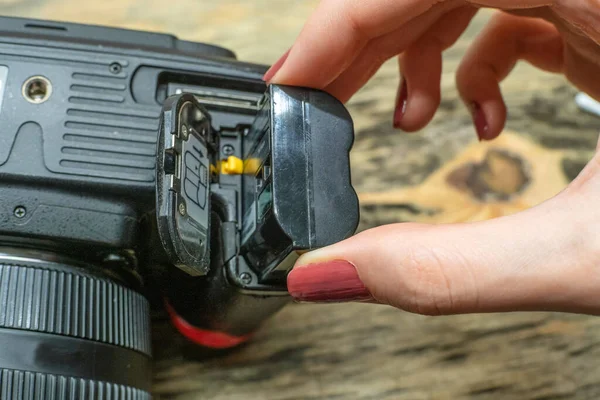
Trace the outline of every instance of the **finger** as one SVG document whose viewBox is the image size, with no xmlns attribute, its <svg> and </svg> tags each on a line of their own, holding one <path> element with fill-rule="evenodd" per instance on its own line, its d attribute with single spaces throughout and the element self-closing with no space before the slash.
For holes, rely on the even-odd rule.
<svg viewBox="0 0 600 400">
<path fill-rule="evenodd" d="M 352 64 L 331 83 L 324 89 L 328 92 L 344 102 L 348 101 L 354 93 L 362 87 L 369 80 L 385 61 L 403 52 L 433 27 L 437 26 L 446 14 L 451 13 L 458 7 L 456 3 L 447 2 L 441 4 L 403 25 L 399 28 L 378 38 L 371 40 L 360 53 Z"/>
<path fill-rule="evenodd" d="M 284 84 L 313 87 L 322 89 L 340 75 L 356 58 L 369 41 L 382 36 L 398 28 L 435 7 L 445 4 L 463 5 L 469 3 L 477 6 L 482 5 L 499 8 L 534 8 L 550 5 L 552 0 L 401 0 L 323 0 L 307 21 L 286 59 L 278 69 L 269 74 L 269 83 Z"/>
<path fill-rule="evenodd" d="M 432 8 L 440 0 L 323 0 L 306 23 L 283 64 L 271 78 L 270 83 L 306 86 L 323 89 L 351 65 L 370 41 L 393 31 Z M 463 0 L 447 0 L 443 3 L 462 4 Z"/>
<path fill-rule="evenodd" d="M 535 66 L 550 72 L 560 72 L 563 67 L 563 42 L 559 33 L 553 25 L 543 20 L 520 17 L 502 13 L 498 13 L 476 40 L 466 54 L 457 72 L 457 85 L 462 99 L 473 112 L 474 123 L 480 139 L 491 140 L 501 133 L 506 121 L 506 109 L 500 89 L 499 83 L 506 78 L 519 60 L 526 60 Z"/>
<path fill-rule="evenodd" d="M 440 88 L 442 69 L 442 52 L 454 44 L 467 27 L 477 12 L 476 8 L 468 6 L 450 11 L 441 18 L 418 40 L 413 43 L 400 57 L 400 70 L 403 78 L 398 93 L 394 117 L 394 126 L 408 132 L 412 132 L 421 129 L 430 122 L 439 106 L 441 98 Z"/>
<path fill-rule="evenodd" d="M 600 70 L 600 46 L 597 50 L 598 55 L 597 60 L 591 59 L 581 52 L 579 48 L 567 45 L 564 52 L 564 62 L 563 71 L 568 80 L 576 87 L 598 101 L 600 101 L 600 81 L 597 77 Z"/>
<path fill-rule="evenodd" d="M 574 223 L 574 208 L 566 197 L 559 196 L 544 204 L 512 216 L 471 224 L 432 226 L 409 224 L 390 225 L 366 231 L 333 246 L 303 255 L 288 276 L 288 290 L 297 301 L 318 302 L 364 301 L 390 305 L 411 312 L 430 315 L 484 312 L 532 311 L 563 311 L 595 314 L 600 312 L 600 299 L 595 295 L 600 287 L 600 274 L 592 273 L 597 267 L 597 260 L 579 261 L 587 255 L 595 253 L 587 249 L 580 224 Z"/>
<path fill-rule="evenodd" d="M 568 21 L 571 26 L 576 29 L 585 36 L 592 40 L 600 46 L 600 26 L 597 21 L 600 17 L 600 9 L 597 2 L 581 0 L 555 0 L 552 8 L 562 21 Z M 596 55 L 599 55 L 596 50 Z"/>
</svg>

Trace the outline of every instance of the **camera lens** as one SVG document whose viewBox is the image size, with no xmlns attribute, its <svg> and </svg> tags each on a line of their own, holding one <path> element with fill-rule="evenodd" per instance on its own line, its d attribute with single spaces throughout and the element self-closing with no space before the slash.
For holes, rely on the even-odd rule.
<svg viewBox="0 0 600 400">
<path fill-rule="evenodd" d="M 64 399 L 69 398 L 135 400 L 150 399 L 151 371 L 151 348 L 149 322 L 149 304 L 143 296 L 105 273 L 100 269 L 49 253 L 11 248 L 0 248 L 0 399 Z"/>
</svg>

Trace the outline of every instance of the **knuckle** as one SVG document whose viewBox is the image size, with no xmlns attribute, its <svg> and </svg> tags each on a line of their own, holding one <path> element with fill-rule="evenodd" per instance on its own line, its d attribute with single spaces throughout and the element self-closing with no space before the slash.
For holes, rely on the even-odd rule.
<svg viewBox="0 0 600 400">
<path fill-rule="evenodd" d="M 473 78 L 473 72 L 474 60 L 467 58 L 462 59 L 457 68 L 455 74 L 455 82 L 459 90 L 459 91 L 463 91 L 469 87 L 469 85 Z"/>
<path fill-rule="evenodd" d="M 445 35 L 441 35 L 437 32 L 434 34 L 430 35 L 424 38 L 422 42 L 424 47 L 426 46 L 436 52 L 441 52 L 452 44 L 452 40 Z"/>
<path fill-rule="evenodd" d="M 338 5 L 336 7 L 339 11 L 338 18 L 342 19 L 347 26 L 349 27 L 351 31 L 355 32 L 358 37 L 364 39 L 371 39 L 369 32 L 366 30 L 365 21 L 359 5 L 360 3 L 353 0 L 337 0 Z"/>
<path fill-rule="evenodd" d="M 447 276 L 443 258 L 436 249 L 419 246 L 411 246 L 411 249 L 401 262 L 401 267 L 403 284 L 407 293 L 406 302 L 403 306 L 410 312 L 425 315 L 445 315 L 453 312 L 454 308 L 453 291 L 449 277 Z"/>
</svg>

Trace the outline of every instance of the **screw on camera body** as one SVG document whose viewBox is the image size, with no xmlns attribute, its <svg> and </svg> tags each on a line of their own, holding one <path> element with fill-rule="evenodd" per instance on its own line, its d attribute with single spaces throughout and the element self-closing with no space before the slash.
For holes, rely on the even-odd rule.
<svg viewBox="0 0 600 400">
<path fill-rule="evenodd" d="M 239 277 L 241 281 L 245 284 L 250 284 L 252 281 L 252 276 L 247 272 L 243 272 Z"/>
<path fill-rule="evenodd" d="M 225 156 L 230 156 L 234 154 L 234 150 L 235 150 L 233 146 L 229 144 L 227 144 L 223 146 L 222 151 Z"/>
<path fill-rule="evenodd" d="M 25 217 L 27 213 L 26 208 L 22 206 L 17 206 L 14 210 L 14 212 L 13 213 L 16 218 L 20 218 L 20 219 Z"/>
<path fill-rule="evenodd" d="M 178 207 L 178 210 L 181 215 L 184 216 L 186 215 L 186 207 L 184 203 L 180 203 Z"/>
<path fill-rule="evenodd" d="M 109 71 L 114 74 L 117 74 L 121 72 L 122 71 L 122 67 L 120 63 L 116 62 L 112 62 L 109 67 Z"/>
</svg>

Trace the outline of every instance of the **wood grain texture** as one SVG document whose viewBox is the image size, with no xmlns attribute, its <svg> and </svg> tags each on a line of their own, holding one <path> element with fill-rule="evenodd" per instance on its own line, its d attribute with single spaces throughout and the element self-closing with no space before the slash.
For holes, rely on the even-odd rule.
<svg viewBox="0 0 600 400">
<path fill-rule="evenodd" d="M 386 307 L 353 304 L 320 306 L 290 305 L 268 322 L 250 345 L 227 357 L 201 362 L 187 361 L 184 344 L 160 314 L 155 318 L 154 337 L 156 356 L 154 393 L 160 399 L 414 399 L 595 399 L 600 397 L 600 320 L 592 317 L 547 313 L 476 315 L 430 318 L 408 314 Z M 358 130 L 352 158 L 354 183 L 362 198 L 362 229 L 398 221 L 450 222 L 479 220 L 509 214 L 533 206 L 555 194 L 574 178 L 592 155 L 600 128 L 600 120 L 577 110 L 572 100 L 576 91 L 560 76 L 545 74 L 521 63 L 502 87 L 510 111 L 506 134 L 492 143 L 478 144 L 468 114 L 460 102 L 453 84 L 453 74 L 467 45 L 491 13 L 483 11 L 460 40 L 445 56 L 442 105 L 431 125 L 414 135 L 392 130 L 391 116 L 398 77 L 396 61 L 391 60 L 348 104 Z M 85 2 L 72 0 L 0 0 L 1 14 L 64 20 L 174 33 L 184 39 L 209 42 L 233 49 L 242 60 L 271 64 L 290 46 L 317 1 L 269 0 L 243 1 L 180 0 L 174 3 L 156 0 L 110 0 Z"/>
</svg>

